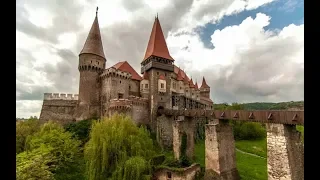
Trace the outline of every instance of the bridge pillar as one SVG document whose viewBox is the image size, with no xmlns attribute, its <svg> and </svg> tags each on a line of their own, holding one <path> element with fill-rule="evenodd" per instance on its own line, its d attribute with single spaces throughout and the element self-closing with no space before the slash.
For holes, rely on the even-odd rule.
<svg viewBox="0 0 320 180">
<path fill-rule="evenodd" d="M 173 122 L 173 146 L 174 156 L 176 160 L 179 160 L 181 156 L 181 153 L 182 137 L 184 133 L 187 137 L 186 148 L 186 152 L 185 150 L 186 155 L 189 159 L 193 159 L 194 157 L 194 145 L 195 147 L 194 138 L 194 130 L 195 126 L 194 123 L 193 118 L 189 118 L 181 116 L 179 116 L 178 119 Z"/>
<path fill-rule="evenodd" d="M 297 131 L 295 125 L 275 124 L 269 123 L 271 124 L 266 124 L 267 134 L 267 152 L 268 160 L 267 158 L 268 170 L 268 180 L 304 180 L 304 148 L 300 138 L 300 132 Z"/>
<path fill-rule="evenodd" d="M 232 127 L 228 122 L 229 121 L 214 119 L 216 120 L 210 120 L 205 129 L 205 161 L 206 171 L 213 171 L 219 175 L 219 180 L 239 180 L 240 178 L 239 174 L 236 167 L 236 163 L 235 144 Z"/>
</svg>

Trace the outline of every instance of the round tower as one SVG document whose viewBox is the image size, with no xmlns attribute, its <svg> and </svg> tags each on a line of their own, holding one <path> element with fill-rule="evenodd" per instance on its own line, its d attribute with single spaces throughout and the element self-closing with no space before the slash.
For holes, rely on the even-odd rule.
<svg viewBox="0 0 320 180">
<path fill-rule="evenodd" d="M 105 68 L 106 62 L 100 33 L 98 20 L 96 11 L 96 16 L 93 23 L 85 43 L 83 48 L 79 55 L 79 64 L 78 68 L 80 73 L 79 92 L 79 106 L 86 105 L 89 109 L 89 111 L 92 111 L 93 108 L 95 111 L 99 111 L 100 101 L 100 93 L 101 85 L 99 81 L 99 76 Z M 98 112 L 94 112 L 99 114 L 96 115 L 100 114 Z M 92 114 L 91 112 L 88 114 Z"/>
</svg>

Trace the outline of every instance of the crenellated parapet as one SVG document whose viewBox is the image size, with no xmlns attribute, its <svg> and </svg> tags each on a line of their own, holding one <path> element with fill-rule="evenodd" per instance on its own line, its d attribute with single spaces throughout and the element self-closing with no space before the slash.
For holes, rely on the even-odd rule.
<svg viewBox="0 0 320 180">
<path fill-rule="evenodd" d="M 78 94 L 73 94 L 57 93 L 44 93 L 44 100 L 78 100 Z"/>
<path fill-rule="evenodd" d="M 131 79 L 131 75 L 132 76 L 130 73 L 115 69 L 116 68 L 110 67 L 112 68 L 105 69 L 103 73 L 100 76 L 101 79 L 104 79 L 108 77 L 113 77 L 127 79 Z"/>
<path fill-rule="evenodd" d="M 111 100 L 110 101 L 109 108 L 111 109 L 115 109 L 128 110 L 132 108 L 132 104 L 133 104 L 131 100 L 127 99 L 113 99 Z"/>
<path fill-rule="evenodd" d="M 129 96 L 129 100 L 131 100 L 133 105 L 136 106 L 148 106 L 148 99 L 146 98 L 134 96 Z"/>
</svg>

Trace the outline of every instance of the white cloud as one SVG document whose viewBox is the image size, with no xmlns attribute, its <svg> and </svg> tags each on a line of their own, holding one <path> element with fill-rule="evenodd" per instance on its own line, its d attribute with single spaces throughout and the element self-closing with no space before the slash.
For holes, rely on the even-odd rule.
<svg viewBox="0 0 320 180">
<path fill-rule="evenodd" d="M 214 49 L 207 49 L 202 43 L 198 34 L 194 32 L 194 28 L 204 25 L 209 22 L 218 22 L 225 16 L 238 13 L 245 10 L 253 9 L 272 2 L 272 0 L 247 1 L 243 0 L 208 1 L 177 0 L 171 1 L 167 0 L 160 3 L 156 0 L 126 1 L 122 0 L 112 1 L 97 0 L 93 1 L 71 1 L 59 0 L 46 2 L 38 0 L 23 1 L 17 0 L 17 53 L 17 80 L 17 117 L 28 117 L 33 114 L 39 116 L 44 92 L 54 92 L 77 93 L 79 80 L 78 63 L 78 55 L 83 45 L 94 18 L 96 6 L 99 6 L 99 21 L 108 67 L 120 60 L 127 60 L 138 72 L 151 30 L 154 17 L 158 11 L 161 23 L 171 53 L 176 60 L 176 64 L 187 70 L 188 74 L 199 81 L 201 75 L 206 75 L 207 81 L 212 88 L 212 100 L 217 101 L 241 101 L 245 99 L 249 101 L 282 100 L 291 100 L 293 96 L 303 98 L 303 90 L 301 86 L 303 82 L 303 69 L 303 25 L 290 25 L 279 31 L 280 33 L 262 30 L 270 23 L 270 17 L 261 13 L 256 17 L 245 19 L 241 24 L 217 30 L 211 36 Z M 256 66 L 260 68 L 261 73 L 255 74 Z M 301 66 L 291 62 L 300 62 Z M 291 85 L 295 79 L 296 85 Z M 273 66 L 281 66 L 281 69 Z"/>
</svg>

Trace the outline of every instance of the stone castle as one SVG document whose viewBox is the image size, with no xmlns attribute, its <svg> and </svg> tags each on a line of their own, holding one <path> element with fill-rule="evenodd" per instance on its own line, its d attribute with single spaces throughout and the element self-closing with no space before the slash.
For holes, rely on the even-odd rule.
<svg viewBox="0 0 320 180">
<path fill-rule="evenodd" d="M 132 67 L 127 61 L 120 62 L 106 69 L 107 61 L 105 56 L 99 26 L 97 13 L 83 48 L 79 55 L 79 62 L 78 69 L 80 73 L 79 94 L 45 93 L 40 117 L 40 121 L 45 122 L 49 120 L 53 120 L 58 121 L 63 124 L 86 119 L 107 117 L 115 113 L 123 113 L 132 117 L 135 123 L 149 125 L 153 130 L 157 126 L 156 122 L 157 112 L 158 109 L 183 107 L 187 109 L 212 109 L 213 102 L 210 98 L 210 88 L 203 77 L 201 87 L 187 76 L 186 72 L 174 65 L 174 60 L 169 53 L 158 17 L 155 18 L 150 37 L 145 54 L 141 62 L 141 77 Z"/>
</svg>

